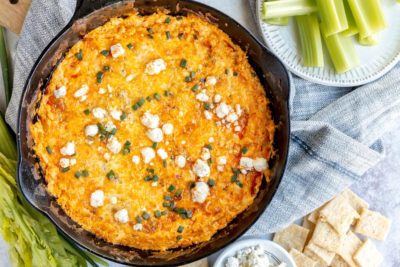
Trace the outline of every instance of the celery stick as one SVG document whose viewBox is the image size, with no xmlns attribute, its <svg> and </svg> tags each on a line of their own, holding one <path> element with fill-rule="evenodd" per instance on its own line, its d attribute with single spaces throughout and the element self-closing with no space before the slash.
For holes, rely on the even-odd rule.
<svg viewBox="0 0 400 267">
<path fill-rule="evenodd" d="M 14 138 L 9 131 L 9 130 L 0 113 L 0 152 L 4 154 L 7 157 L 11 159 L 16 160 L 17 158 L 17 154 L 15 140 Z"/>
<path fill-rule="evenodd" d="M 286 26 L 287 26 L 289 22 L 289 18 L 287 17 L 280 17 L 276 18 L 272 18 L 264 21 L 266 22 L 273 25 Z M 278 0 L 266 0 L 270 2 L 275 1 L 280 1 Z"/>
<path fill-rule="evenodd" d="M 380 0 L 348 0 L 349 5 L 355 20 L 357 26 L 359 30 L 360 37 L 363 38 L 373 35 L 386 28 L 387 27 L 387 23 L 384 16 L 381 4 L 380 5 Z"/>
<path fill-rule="evenodd" d="M 5 41 L 4 36 L 5 31 L 4 31 L 3 27 L 0 27 L 0 65 L 2 73 L 5 90 L 6 104 L 8 104 L 11 97 L 12 89 L 11 81 L 10 77 L 9 64 L 6 49 L 6 45 Z"/>
<path fill-rule="evenodd" d="M 352 38 L 343 36 L 339 33 L 328 36 L 324 33 L 324 27 L 321 27 L 322 35 L 329 53 L 331 59 L 337 73 L 343 73 L 359 65 L 359 59 L 357 54 L 355 48 Z"/>
<path fill-rule="evenodd" d="M 343 0 L 317 0 L 318 10 L 320 14 L 322 27 L 325 29 L 324 31 L 327 36 L 341 32 L 347 29 L 348 25 L 347 21 L 346 14 L 344 7 Z"/>
<path fill-rule="evenodd" d="M 348 23 L 348 29 L 347 29 L 341 33 L 342 35 L 347 37 L 351 36 L 356 35 L 359 31 L 355 22 L 355 20 L 350 8 L 349 3 L 348 5 L 348 0 L 345 0 L 343 1 L 346 14 L 347 21 Z"/>
<path fill-rule="evenodd" d="M 263 7 L 263 12 L 262 16 L 264 20 L 268 20 L 272 18 L 276 18 L 294 16 L 303 15 L 318 11 L 316 6 L 314 0 L 279 0 L 281 1 L 264 2 Z"/>
<path fill-rule="evenodd" d="M 376 34 L 375 35 L 367 36 L 369 37 L 362 38 L 359 36 L 358 40 L 359 44 L 366 46 L 373 46 L 377 44 L 378 44 L 378 38 Z"/>
<path fill-rule="evenodd" d="M 301 49 L 303 60 L 303 65 L 309 67 L 323 67 L 324 63 L 321 36 L 317 14 L 308 14 L 310 15 L 297 16 L 295 17 L 299 32 L 300 39 Z"/>
</svg>

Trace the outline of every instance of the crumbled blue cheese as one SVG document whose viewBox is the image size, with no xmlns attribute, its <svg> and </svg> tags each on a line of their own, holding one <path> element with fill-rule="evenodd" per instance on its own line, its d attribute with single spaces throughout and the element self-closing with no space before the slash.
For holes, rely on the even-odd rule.
<svg viewBox="0 0 400 267">
<path fill-rule="evenodd" d="M 168 154 L 167 153 L 164 149 L 161 148 L 157 150 L 157 153 L 159 157 L 163 160 L 168 158 Z"/>
<path fill-rule="evenodd" d="M 146 74 L 150 75 L 154 75 L 158 74 L 162 71 L 166 69 L 166 64 L 164 60 L 160 58 L 150 62 L 146 65 L 145 72 Z"/>
<path fill-rule="evenodd" d="M 228 105 L 224 103 L 222 103 L 218 105 L 215 110 L 216 114 L 218 118 L 223 118 L 229 114 L 230 110 L 230 109 Z"/>
<path fill-rule="evenodd" d="M 217 78 L 214 76 L 208 76 L 206 79 L 206 86 L 212 86 L 216 85 L 217 81 Z"/>
<path fill-rule="evenodd" d="M 128 82 L 132 81 L 135 76 L 134 74 L 131 74 L 126 77 L 126 81 Z"/>
<path fill-rule="evenodd" d="M 266 159 L 264 158 L 255 158 L 253 161 L 253 165 L 255 170 L 259 172 L 261 172 L 267 169 L 268 167 L 268 163 Z"/>
<path fill-rule="evenodd" d="M 129 217 L 128 212 L 126 209 L 122 209 L 118 211 L 114 214 L 115 221 L 116 220 L 121 223 L 127 223 L 129 221 Z"/>
<path fill-rule="evenodd" d="M 270 262 L 268 256 L 264 252 L 264 248 L 259 245 L 255 245 L 257 246 L 252 246 L 244 248 L 236 252 L 236 254 L 227 258 L 225 262 L 225 267 L 285 267 L 287 263 L 281 263 L 277 265 Z"/>
<path fill-rule="evenodd" d="M 121 151 L 122 147 L 121 143 L 118 140 L 115 136 L 112 136 L 109 140 L 108 138 L 107 147 L 112 153 L 117 154 Z"/>
<path fill-rule="evenodd" d="M 227 157 L 225 156 L 221 156 L 217 157 L 217 164 L 220 165 L 225 165 L 227 162 Z"/>
<path fill-rule="evenodd" d="M 134 225 L 133 228 L 135 231 L 142 231 L 143 229 L 143 225 L 139 223 L 138 223 Z"/>
<path fill-rule="evenodd" d="M 241 157 L 240 160 L 240 167 L 246 170 L 252 170 L 253 168 L 253 159 L 252 159 L 248 157 Z"/>
<path fill-rule="evenodd" d="M 208 120 L 212 120 L 213 116 L 213 115 L 210 111 L 206 110 L 205 109 L 204 114 L 205 118 Z"/>
<path fill-rule="evenodd" d="M 140 157 L 135 155 L 132 157 L 132 162 L 137 165 L 138 164 L 140 163 Z"/>
<path fill-rule="evenodd" d="M 165 123 L 162 127 L 162 129 L 165 135 L 171 135 L 173 132 L 173 125 L 170 123 Z"/>
<path fill-rule="evenodd" d="M 107 114 L 106 110 L 96 107 L 98 108 L 93 108 L 92 113 L 95 118 L 100 119 L 104 119 Z"/>
<path fill-rule="evenodd" d="M 60 153 L 65 156 L 71 156 L 75 154 L 75 144 L 72 140 L 71 142 L 67 142 L 67 144 L 63 147 L 60 149 Z"/>
<path fill-rule="evenodd" d="M 151 129 L 158 128 L 160 120 L 158 115 L 154 115 L 148 112 L 145 112 L 143 116 L 141 118 L 141 123 L 146 127 Z"/>
<path fill-rule="evenodd" d="M 146 133 L 147 137 L 152 141 L 157 143 L 162 141 L 163 139 L 163 132 L 160 128 L 157 128 L 153 129 L 149 129 Z"/>
<path fill-rule="evenodd" d="M 221 95 L 217 94 L 214 96 L 214 103 L 219 103 L 222 99 Z"/>
<path fill-rule="evenodd" d="M 120 110 L 112 109 L 114 110 L 111 110 L 110 114 L 113 119 L 119 121 L 120 121 L 122 113 Z"/>
<path fill-rule="evenodd" d="M 208 96 L 205 92 L 206 91 L 201 92 L 196 95 L 196 99 L 201 102 L 206 102 L 210 99 L 209 98 Z"/>
<path fill-rule="evenodd" d="M 99 131 L 98 126 L 94 124 L 90 125 L 87 125 L 85 128 L 85 135 L 88 136 L 93 137 L 97 135 Z"/>
<path fill-rule="evenodd" d="M 53 94 L 56 99 L 61 98 L 65 96 L 66 96 L 67 90 L 65 86 L 62 86 L 54 90 Z"/>
<path fill-rule="evenodd" d="M 148 163 L 152 161 L 151 160 L 155 157 L 155 152 L 153 148 L 149 147 L 146 147 L 141 149 L 141 153 L 143 158 L 144 163 Z"/>
<path fill-rule="evenodd" d="M 238 116 L 236 113 L 231 113 L 226 117 L 226 121 L 227 121 L 231 123 L 232 123 L 238 120 L 239 117 Z"/>
<path fill-rule="evenodd" d="M 186 164 L 186 158 L 182 155 L 178 155 L 175 159 L 175 164 L 180 168 L 184 168 Z"/>
<path fill-rule="evenodd" d="M 202 203 L 205 201 L 209 193 L 209 187 L 207 183 L 203 182 L 197 182 L 196 181 L 195 186 L 191 191 L 192 197 L 193 202 Z"/>
<path fill-rule="evenodd" d="M 198 159 L 197 160 L 193 167 L 193 171 L 197 176 L 201 178 L 206 177 L 210 175 L 210 168 L 208 164 L 205 161 Z"/>
<path fill-rule="evenodd" d="M 110 203 L 114 205 L 117 204 L 118 201 L 116 196 L 112 196 L 111 198 L 110 196 Z"/>
<path fill-rule="evenodd" d="M 201 158 L 206 161 L 211 158 L 210 150 L 208 148 L 204 147 L 203 149 L 202 147 L 202 151 Z"/>
<path fill-rule="evenodd" d="M 61 158 L 59 162 L 61 168 L 66 168 L 70 166 L 70 160 L 67 158 Z"/>
<path fill-rule="evenodd" d="M 76 91 L 75 90 L 74 97 L 76 98 L 80 98 L 80 101 L 82 101 L 86 100 L 88 91 L 89 91 L 89 89 L 88 85 L 82 85 L 82 87 Z"/>
<path fill-rule="evenodd" d="M 111 132 L 115 129 L 117 128 L 115 124 L 111 121 L 108 121 L 105 125 L 104 127 L 107 132 Z"/>
<path fill-rule="evenodd" d="M 125 52 L 125 48 L 124 50 L 123 46 L 119 43 L 116 44 L 111 46 L 110 48 L 111 54 L 113 58 L 116 58 L 123 55 Z"/>
<path fill-rule="evenodd" d="M 90 201 L 90 205 L 95 208 L 100 207 L 104 205 L 104 192 L 101 190 L 96 190 L 91 194 Z"/>
</svg>

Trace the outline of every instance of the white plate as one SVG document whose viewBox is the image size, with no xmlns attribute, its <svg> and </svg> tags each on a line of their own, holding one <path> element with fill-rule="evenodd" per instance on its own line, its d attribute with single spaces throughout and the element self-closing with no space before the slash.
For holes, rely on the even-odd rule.
<svg viewBox="0 0 400 267">
<path fill-rule="evenodd" d="M 360 66 L 342 74 L 336 74 L 327 53 L 325 53 L 325 66 L 322 68 L 317 68 L 303 67 L 300 50 L 297 44 L 297 30 L 291 18 L 289 26 L 280 26 L 270 25 L 262 21 L 261 16 L 263 0 L 257 0 L 257 19 L 263 38 L 267 45 L 282 61 L 290 71 L 299 76 L 310 81 L 324 85 L 346 87 L 362 85 L 380 78 L 399 62 L 400 58 L 400 5 L 394 0 L 381 0 L 388 26 L 379 36 L 379 44 L 371 47 L 367 47 L 356 44 L 356 50 L 360 59 Z"/>
<path fill-rule="evenodd" d="M 271 241 L 263 239 L 244 239 L 234 243 L 226 248 L 218 257 L 213 266 L 214 267 L 224 267 L 225 261 L 229 256 L 233 256 L 237 251 L 243 248 L 258 245 L 262 245 L 265 251 L 267 251 L 266 255 L 268 255 L 270 262 L 276 264 L 280 262 L 285 262 L 287 267 L 296 267 L 295 263 L 287 251 L 285 250 L 279 245 Z"/>
</svg>

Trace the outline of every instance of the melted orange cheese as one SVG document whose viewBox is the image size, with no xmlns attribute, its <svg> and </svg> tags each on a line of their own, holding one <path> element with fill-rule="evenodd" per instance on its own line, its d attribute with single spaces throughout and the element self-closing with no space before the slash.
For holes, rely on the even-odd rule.
<svg viewBox="0 0 400 267">
<path fill-rule="evenodd" d="M 31 134 L 35 144 L 34 149 L 39 159 L 50 192 L 70 217 L 84 228 L 109 242 L 144 249 L 162 250 L 177 247 L 182 247 L 209 240 L 214 233 L 225 226 L 252 203 L 258 191 L 262 178 L 262 173 L 253 170 L 237 175 L 238 182 L 232 182 L 233 168 L 240 168 L 240 157 L 269 159 L 272 152 L 272 142 L 275 128 L 264 90 L 248 61 L 244 52 L 223 32 L 215 26 L 194 15 L 175 17 L 160 12 L 149 16 L 139 16 L 133 13 L 126 18 L 114 18 L 104 25 L 92 31 L 72 47 L 55 70 L 47 89 L 42 96 L 40 106 L 37 111 L 39 122 L 30 125 Z M 169 135 L 164 134 L 163 140 L 156 145 L 167 152 L 168 158 L 163 161 L 158 155 L 149 163 L 145 164 L 141 153 L 142 148 L 155 146 L 146 134 L 147 129 L 140 121 L 145 112 L 160 116 L 160 126 L 166 123 L 173 124 L 173 133 Z M 191 186 L 196 181 L 209 182 L 209 178 L 216 181 L 205 201 L 201 203 L 194 202 Z M 211 160 L 207 160 L 210 170 L 209 177 L 198 178 L 192 169 L 196 160 L 201 158 L 204 147 L 210 147 Z M 215 95 L 221 95 L 221 101 L 231 107 L 229 112 L 238 114 L 237 122 L 228 122 L 227 117 L 219 118 L 215 111 L 220 103 L 214 103 Z M 114 134 L 100 133 L 93 137 L 86 137 L 85 126 L 101 124 L 104 128 L 107 122 L 112 122 L 117 130 Z M 167 67 L 158 74 L 149 75 L 145 72 L 147 64 L 161 58 Z M 91 207 L 90 202 L 91 194 L 98 189 L 104 191 L 104 203 L 99 207 Z M 119 43 L 125 52 L 116 57 L 101 51 Z M 107 146 L 112 135 L 122 146 L 121 152 L 114 154 Z M 69 142 L 75 142 L 75 153 L 69 156 L 61 155 L 60 150 Z M 191 212 L 190 218 L 184 218 L 175 210 L 162 204 L 167 202 Z M 115 219 L 115 213 L 122 209 L 127 209 L 129 219 L 126 224 Z M 141 230 L 134 229 L 137 217 L 142 217 L 144 210 L 150 215 L 149 219 L 138 219 L 142 226 Z M 175 157 L 182 155 L 188 160 L 183 168 L 176 166 Z M 102 108 L 107 112 L 104 119 L 94 117 L 94 108 Z M 84 97 L 74 97 L 76 91 L 87 84 L 88 90 Z M 122 121 L 112 116 L 112 111 L 119 111 L 127 117 Z M 55 97 L 56 91 L 63 85 L 66 89 L 66 96 Z M 59 166 L 62 158 L 72 161 L 69 167 L 64 169 Z M 202 102 L 195 98 L 201 92 L 208 96 L 208 101 Z M 217 158 L 225 155 L 227 164 L 218 166 Z M 145 181 L 145 176 L 159 176 L 159 181 Z M 210 76 L 217 78 L 216 84 L 204 82 Z M 138 164 L 132 162 L 133 155 L 141 159 Z M 124 152 L 124 145 L 127 140 L 132 144 Z M 206 109 L 211 113 L 212 119 L 205 117 Z M 270 174 L 267 168 L 263 173 L 268 180 Z M 182 233 L 178 233 L 178 226 L 184 226 Z M 156 211 L 164 212 L 158 219 Z M 164 196 L 172 197 L 172 201 L 165 200 Z M 177 189 L 168 191 L 171 184 Z M 181 195 L 175 196 L 177 190 L 182 191 Z M 88 175 L 82 175 L 85 169 Z"/>
</svg>

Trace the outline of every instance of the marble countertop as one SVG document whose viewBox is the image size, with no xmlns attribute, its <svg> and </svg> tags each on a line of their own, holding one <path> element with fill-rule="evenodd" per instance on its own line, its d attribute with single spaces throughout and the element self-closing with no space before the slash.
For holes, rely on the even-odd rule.
<svg viewBox="0 0 400 267">
<path fill-rule="evenodd" d="M 389 267 L 395 267 L 400 266 L 400 171 L 400 118 L 398 118 L 398 128 L 388 133 L 382 138 L 386 151 L 386 158 L 378 164 L 365 175 L 361 181 L 353 185 L 351 189 L 358 194 L 368 202 L 373 210 L 376 210 L 389 217 L 393 220 L 391 229 L 387 239 L 383 242 L 375 242 L 379 250 L 384 256 L 384 263 L 380 266 Z M 249 7 L 248 0 L 198 0 L 216 8 L 228 14 L 234 18 L 240 23 L 245 26 L 251 31 L 255 33 L 257 32 L 256 26 Z M 11 266 L 7 250 L 7 246 L 0 236 L 0 261 L 2 266 Z M 8 40 L 10 49 L 13 54 L 18 37 L 8 33 Z M 4 95 L 0 85 L 0 109 L 4 110 Z M 114 263 L 109 266 L 122 266 Z M 269 235 L 266 232 L 266 239 Z"/>
</svg>

